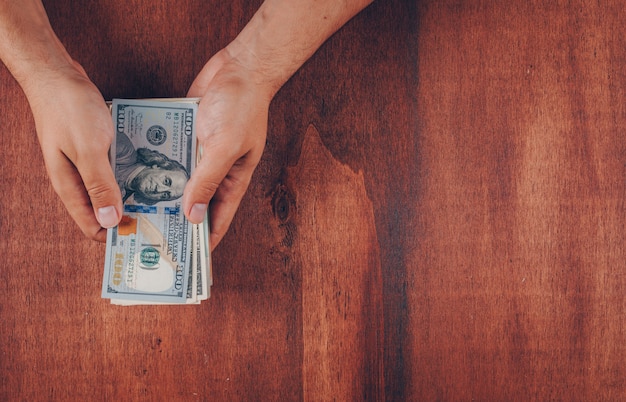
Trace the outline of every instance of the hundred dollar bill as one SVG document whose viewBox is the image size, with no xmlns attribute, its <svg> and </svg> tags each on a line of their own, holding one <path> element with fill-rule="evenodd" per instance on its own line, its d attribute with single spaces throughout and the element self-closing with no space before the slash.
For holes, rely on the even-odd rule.
<svg viewBox="0 0 626 402">
<path fill-rule="evenodd" d="M 183 213 L 181 199 L 184 187 L 196 163 L 195 117 L 197 113 L 197 101 L 114 100 L 112 104 L 112 115 L 116 133 L 115 141 L 111 148 L 111 162 L 124 202 L 123 218 L 118 226 L 108 230 L 102 297 L 122 300 L 161 303 L 185 303 L 194 291 L 193 250 L 193 225 L 188 222 Z"/>
<path fill-rule="evenodd" d="M 210 296 L 210 290 L 207 286 L 207 276 L 208 278 L 207 265 L 210 260 L 207 255 L 209 249 L 207 243 L 203 243 L 204 232 L 203 228 L 204 224 L 193 225 L 193 232 L 192 245 L 193 249 L 192 256 L 192 269 L 190 272 L 190 278 L 187 289 L 185 304 L 199 304 Z M 181 304 L 170 302 L 161 302 L 145 300 L 111 299 L 112 304 L 125 306 L 146 305 L 158 305 Z"/>
</svg>

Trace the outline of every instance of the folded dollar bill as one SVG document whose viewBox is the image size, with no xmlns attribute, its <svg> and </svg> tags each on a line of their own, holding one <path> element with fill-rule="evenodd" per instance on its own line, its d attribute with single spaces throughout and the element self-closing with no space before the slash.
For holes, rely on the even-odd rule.
<svg viewBox="0 0 626 402">
<path fill-rule="evenodd" d="M 112 303 L 125 305 L 146 304 L 182 304 L 197 303 L 208 298 L 210 284 L 210 255 L 208 241 L 208 218 L 202 225 L 194 225 L 187 221 L 182 210 L 182 196 L 185 185 L 199 160 L 195 128 L 198 99 L 168 99 L 134 100 L 114 99 L 111 105 L 112 116 L 116 134 L 110 153 L 111 164 L 123 197 L 124 207 L 123 216 L 119 225 L 108 230 L 102 296 L 111 299 Z"/>
</svg>

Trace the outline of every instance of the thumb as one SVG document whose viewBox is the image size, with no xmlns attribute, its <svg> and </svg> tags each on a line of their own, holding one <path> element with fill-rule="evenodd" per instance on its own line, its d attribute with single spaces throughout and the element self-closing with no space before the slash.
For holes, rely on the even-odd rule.
<svg viewBox="0 0 626 402">
<path fill-rule="evenodd" d="M 218 158 L 225 155 L 213 152 L 209 154 L 205 154 L 185 189 L 184 204 L 185 213 L 191 223 L 200 223 L 206 216 L 208 203 L 211 203 L 210 220 L 210 241 L 211 249 L 215 248 L 227 231 L 232 221 L 242 199 L 249 185 L 256 163 L 255 158 L 250 154 L 236 160 L 226 160 L 215 163 Z"/>
<path fill-rule="evenodd" d="M 195 223 L 201 223 L 204 219 L 208 205 L 213 196 L 228 173 L 237 158 L 229 158 L 224 161 L 225 152 L 216 152 L 212 149 L 205 148 L 201 159 L 190 178 L 186 186 L 183 198 L 183 209 L 190 222 Z"/>
<path fill-rule="evenodd" d="M 121 193 L 110 164 L 107 157 L 98 154 L 98 156 L 84 163 L 77 163 L 76 167 L 82 179 L 93 208 L 96 218 L 102 227 L 109 228 L 116 226 L 119 222 L 122 216 L 122 208 Z"/>
</svg>

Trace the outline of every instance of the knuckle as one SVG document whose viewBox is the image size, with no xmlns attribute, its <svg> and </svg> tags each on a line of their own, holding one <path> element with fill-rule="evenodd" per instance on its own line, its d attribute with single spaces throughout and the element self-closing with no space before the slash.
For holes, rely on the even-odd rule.
<svg viewBox="0 0 626 402">
<path fill-rule="evenodd" d="M 221 184 L 221 191 L 223 198 L 234 199 L 241 199 L 246 192 L 251 180 L 251 176 L 240 176 L 230 175 L 225 178 Z"/>
<path fill-rule="evenodd" d="M 219 244 L 225 235 L 226 231 L 212 229 L 210 235 L 210 244 L 212 248 L 213 248 Z"/>
<path fill-rule="evenodd" d="M 204 199 L 208 199 L 212 197 L 216 192 L 221 184 L 213 180 L 206 180 L 201 180 L 196 183 L 194 193 L 200 198 Z"/>
<path fill-rule="evenodd" d="M 101 227 L 97 223 L 91 224 L 82 224 L 77 221 L 79 227 L 84 236 L 90 240 L 93 240 L 101 242 L 106 242 L 106 235 L 107 231 Z"/>
<path fill-rule="evenodd" d="M 115 190 L 111 186 L 106 183 L 92 183 L 90 184 L 86 184 L 86 188 L 88 195 L 90 199 L 94 205 L 100 205 L 111 201 L 115 194 Z"/>
<path fill-rule="evenodd" d="M 85 237 L 91 240 L 102 242 L 106 242 L 106 229 L 101 228 L 99 225 L 90 225 L 86 226 L 81 226 L 80 228 Z"/>
<path fill-rule="evenodd" d="M 90 158 L 94 155 L 99 155 L 108 153 L 108 151 L 112 142 L 112 136 L 102 134 L 100 135 L 94 136 L 85 141 L 75 141 L 75 145 L 78 156 L 84 156 L 85 159 Z"/>
</svg>

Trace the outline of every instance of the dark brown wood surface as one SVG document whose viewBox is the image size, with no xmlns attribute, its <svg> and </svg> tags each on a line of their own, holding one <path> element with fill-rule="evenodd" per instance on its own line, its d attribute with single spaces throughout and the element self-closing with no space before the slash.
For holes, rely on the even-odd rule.
<svg viewBox="0 0 626 402">
<path fill-rule="evenodd" d="M 617 401 L 626 399 L 625 135 L 626 115 L 626 13 L 623 1 L 417 1 L 383 0 L 374 3 L 331 38 L 279 92 L 271 107 L 266 151 L 231 229 L 214 254 L 214 284 L 210 300 L 200 306 L 116 308 L 100 298 L 105 246 L 84 239 L 48 183 L 27 102 L 7 70 L 0 66 L 0 106 L 2 157 L 0 161 L 0 400 L 72 400 L 219 401 L 244 400 L 495 401 L 514 400 Z M 258 7 L 259 1 L 209 2 L 194 0 L 170 2 L 97 0 L 87 2 L 45 1 L 52 24 L 72 55 L 80 61 L 106 97 L 181 97 L 206 60 L 236 36 Z"/>
</svg>

